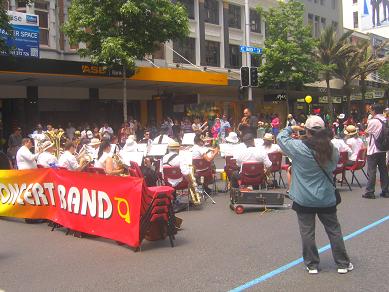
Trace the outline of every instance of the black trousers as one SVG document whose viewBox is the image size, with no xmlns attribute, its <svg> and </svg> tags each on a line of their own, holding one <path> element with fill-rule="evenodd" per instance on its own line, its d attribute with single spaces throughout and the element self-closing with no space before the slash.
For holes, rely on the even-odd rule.
<svg viewBox="0 0 389 292">
<path fill-rule="evenodd" d="M 375 189 L 376 178 L 377 166 L 379 171 L 380 175 L 382 194 L 389 194 L 388 186 L 389 188 L 389 182 L 388 171 L 386 163 L 386 152 L 378 152 L 367 156 L 367 170 L 368 180 L 366 188 L 366 194 L 374 195 Z"/>
</svg>

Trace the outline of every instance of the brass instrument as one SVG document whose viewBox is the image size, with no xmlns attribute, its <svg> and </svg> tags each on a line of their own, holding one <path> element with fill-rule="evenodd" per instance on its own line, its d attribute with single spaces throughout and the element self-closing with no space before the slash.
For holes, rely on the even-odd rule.
<svg viewBox="0 0 389 292">
<path fill-rule="evenodd" d="M 81 169 L 83 169 L 87 167 L 92 163 L 93 163 L 93 159 L 92 158 L 89 154 L 85 153 L 79 158 L 79 167 L 80 165 Z"/>
<path fill-rule="evenodd" d="M 189 175 L 190 179 L 188 180 L 189 186 L 189 193 L 191 197 L 192 203 L 197 206 L 201 205 L 202 201 L 202 195 L 199 193 L 197 185 L 195 176 L 194 175 L 194 169 L 192 165 L 189 165 L 190 169 L 191 170 Z"/>
<path fill-rule="evenodd" d="M 122 160 L 119 154 L 114 153 L 112 156 L 113 161 L 114 165 L 114 168 L 117 169 L 124 169 L 125 167 L 125 165 Z"/>
</svg>

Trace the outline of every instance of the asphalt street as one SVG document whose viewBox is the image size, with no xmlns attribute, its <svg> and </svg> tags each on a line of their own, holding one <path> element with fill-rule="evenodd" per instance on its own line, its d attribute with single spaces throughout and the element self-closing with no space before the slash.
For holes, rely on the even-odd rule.
<svg viewBox="0 0 389 292">
<path fill-rule="evenodd" d="M 237 215 L 229 207 L 229 197 L 227 193 L 220 193 L 213 197 L 216 201 L 215 205 L 208 200 L 201 210 L 184 211 L 177 215 L 184 220 L 182 228 L 176 236 L 176 247 L 171 248 L 168 240 L 155 242 L 144 241 L 141 252 L 135 253 L 130 249 L 119 245 L 110 240 L 95 238 L 78 238 L 66 235 L 64 230 L 51 231 L 47 224 L 37 224 L 29 225 L 19 220 L 4 218 L 0 220 L 0 290 L 9 291 L 170 291 L 228 291 L 272 271 L 301 257 L 301 245 L 296 216 L 293 210 L 279 210 L 262 213 L 255 211 Z M 389 220 L 388 220 L 346 241 L 346 247 L 356 270 L 344 275 L 337 274 L 330 250 L 321 254 L 320 274 L 316 275 L 308 275 L 301 263 L 249 289 L 255 291 L 389 291 L 388 263 L 389 259 Z M 389 199 L 366 200 L 361 197 L 364 190 L 353 184 L 353 192 L 342 187 L 342 197 L 343 201 L 339 207 L 338 215 L 344 236 L 389 215 Z M 321 224 L 317 224 L 316 242 L 319 248 L 329 243 Z M 359 176 L 364 186 L 367 180 Z"/>
</svg>

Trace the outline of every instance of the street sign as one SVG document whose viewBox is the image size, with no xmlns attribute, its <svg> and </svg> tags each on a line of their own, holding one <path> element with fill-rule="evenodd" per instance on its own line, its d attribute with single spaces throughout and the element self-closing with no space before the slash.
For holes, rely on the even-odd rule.
<svg viewBox="0 0 389 292">
<path fill-rule="evenodd" d="M 240 52 L 246 53 L 261 54 L 262 54 L 262 48 L 253 47 L 249 46 L 245 46 L 241 45 L 240 48 Z"/>
</svg>

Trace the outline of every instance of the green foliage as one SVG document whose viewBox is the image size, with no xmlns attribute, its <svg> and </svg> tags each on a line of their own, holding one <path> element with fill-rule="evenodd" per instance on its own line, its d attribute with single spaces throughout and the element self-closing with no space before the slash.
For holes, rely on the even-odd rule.
<svg viewBox="0 0 389 292">
<path fill-rule="evenodd" d="M 300 88 L 306 83 L 317 81 L 318 64 L 313 57 L 313 53 L 316 46 L 317 42 L 311 35 L 311 27 L 304 25 L 304 6 L 299 2 L 292 0 L 287 2 L 278 1 L 278 7 L 270 8 L 267 12 L 260 8 L 257 9 L 263 16 L 267 24 L 265 45 L 264 52 L 264 57 L 266 61 L 259 69 L 260 73 L 260 84 L 264 87 L 271 87 L 276 84 L 290 88 Z"/>
<path fill-rule="evenodd" d="M 12 31 L 11 26 L 9 23 L 9 18 L 7 14 L 7 10 L 4 7 L 5 0 L 0 0 L 0 29 L 4 30 L 9 34 L 7 35 L 12 35 Z M 4 51 L 8 53 L 9 49 L 4 40 L 0 38 L 0 51 Z"/>
<path fill-rule="evenodd" d="M 146 55 L 154 52 L 158 44 L 172 39 L 181 38 L 188 34 L 188 18 L 184 7 L 178 4 L 174 4 L 169 0 L 72 0 L 68 20 L 63 27 L 64 33 L 68 35 L 72 44 L 84 43 L 88 46 L 77 50 L 81 57 L 90 57 L 93 63 L 103 63 L 109 65 L 124 65 L 130 68 L 134 66 L 135 59 L 141 59 Z"/>
<path fill-rule="evenodd" d="M 389 63 L 385 63 L 378 71 L 379 77 L 387 82 L 389 82 Z"/>
</svg>

